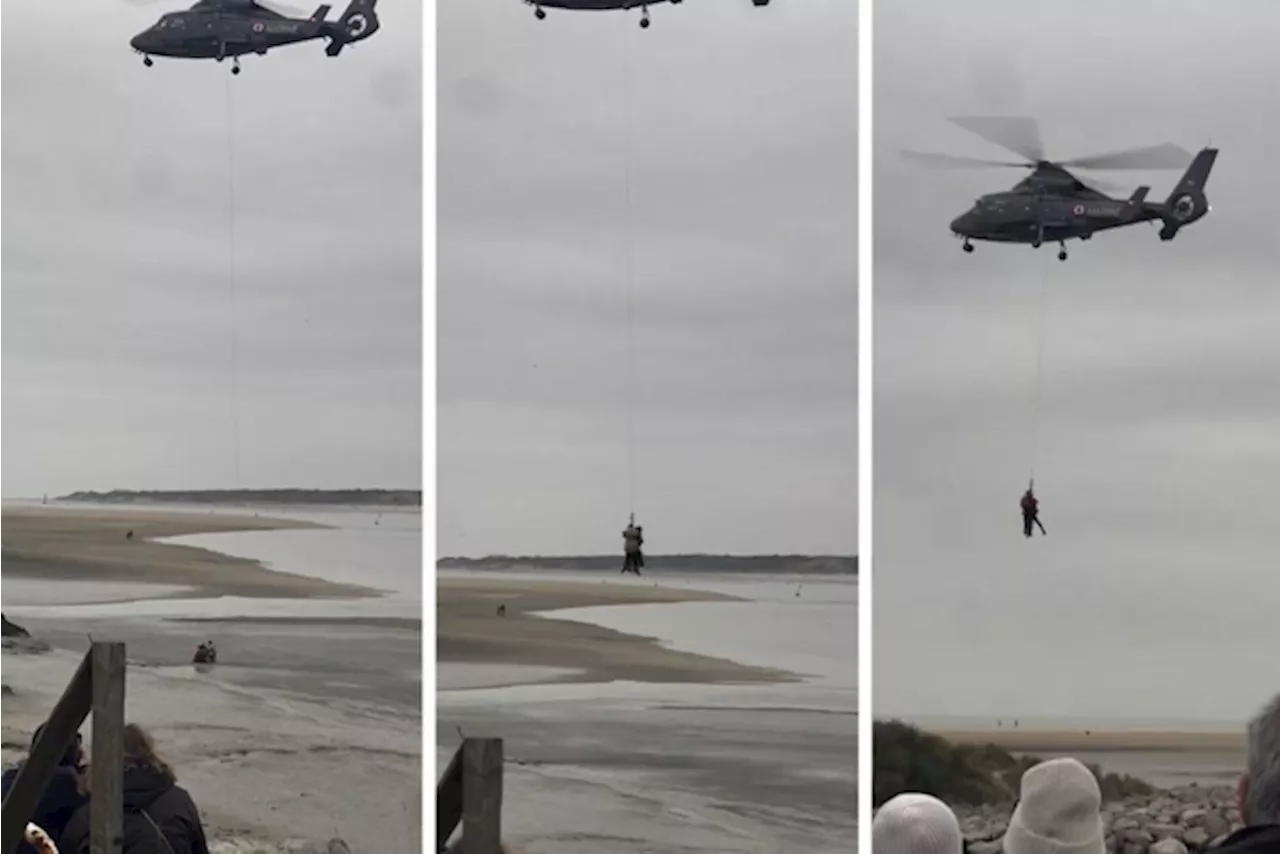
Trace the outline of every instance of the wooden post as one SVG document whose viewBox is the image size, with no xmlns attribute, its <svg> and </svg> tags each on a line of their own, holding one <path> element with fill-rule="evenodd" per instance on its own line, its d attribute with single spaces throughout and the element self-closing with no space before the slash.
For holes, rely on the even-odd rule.
<svg viewBox="0 0 1280 854">
<path fill-rule="evenodd" d="M 53 777 L 58 762 L 72 743 L 90 709 L 92 693 L 90 657 L 86 655 L 52 712 L 39 738 L 17 776 L 3 804 L 3 822 L 0 854 L 13 854 L 22 840 L 26 826 Z"/>
<path fill-rule="evenodd" d="M 96 643 L 92 644 L 92 751 L 90 775 L 91 794 L 90 801 L 90 854 L 121 854 L 123 842 L 123 730 L 125 723 L 125 645 L 121 643 Z"/>
<path fill-rule="evenodd" d="M 503 740 L 499 738 L 464 739 L 462 747 L 463 791 L 462 854 L 501 854 L 501 814 L 503 790 Z"/>
<path fill-rule="evenodd" d="M 460 747 L 454 754 L 437 787 L 437 805 L 436 828 L 437 839 L 436 852 L 445 851 L 449 841 L 462 819 L 463 809 L 463 782 L 462 751 Z"/>
</svg>

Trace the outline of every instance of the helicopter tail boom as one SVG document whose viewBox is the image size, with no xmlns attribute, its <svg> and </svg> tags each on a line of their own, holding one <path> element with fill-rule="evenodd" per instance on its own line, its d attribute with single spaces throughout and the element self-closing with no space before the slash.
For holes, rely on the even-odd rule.
<svg viewBox="0 0 1280 854">
<path fill-rule="evenodd" d="M 311 21 L 322 22 L 326 19 L 328 14 L 332 7 L 328 4 L 324 4 L 319 6 L 310 18 Z"/>
<path fill-rule="evenodd" d="M 1218 149 L 1206 148 L 1199 152 L 1163 205 L 1161 215 L 1164 225 L 1160 232 L 1160 239 L 1172 240 L 1181 228 L 1203 217 L 1210 209 L 1204 189 L 1217 157 Z"/>
<path fill-rule="evenodd" d="M 364 40 L 372 35 L 379 29 L 380 25 L 375 9 L 377 0 L 352 0 L 343 13 L 340 19 L 329 27 L 330 44 L 326 48 L 326 55 L 336 58 L 346 45 Z"/>
</svg>

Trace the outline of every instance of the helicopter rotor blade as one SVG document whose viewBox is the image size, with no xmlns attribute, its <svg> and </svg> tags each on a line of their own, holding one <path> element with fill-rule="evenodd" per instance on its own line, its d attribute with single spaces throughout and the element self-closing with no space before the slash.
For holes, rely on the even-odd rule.
<svg viewBox="0 0 1280 854">
<path fill-rule="evenodd" d="M 1034 163 L 1046 160 L 1037 120 L 1026 117 L 983 116 L 963 116 L 949 118 L 952 123 L 981 137 Z"/>
<path fill-rule="evenodd" d="M 956 169 L 980 167 L 1004 167 L 1027 168 L 1030 164 L 1018 162 L 1009 162 L 967 157 L 931 152 L 921 152 L 902 148 L 899 153 L 904 157 L 932 168 L 947 169 Z"/>
<path fill-rule="evenodd" d="M 1184 169 L 1191 163 L 1194 155 L 1177 145 L 1167 143 L 1158 145 L 1140 147 L 1062 161 L 1059 165 L 1070 168 L 1114 170 Z"/>
</svg>

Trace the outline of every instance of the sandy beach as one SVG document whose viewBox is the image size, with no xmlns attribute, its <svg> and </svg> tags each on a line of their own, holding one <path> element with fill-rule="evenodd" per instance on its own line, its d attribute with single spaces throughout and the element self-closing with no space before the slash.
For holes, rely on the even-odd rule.
<svg viewBox="0 0 1280 854">
<path fill-rule="evenodd" d="M 741 578 L 577 579 L 472 574 L 438 577 L 437 763 L 447 763 L 462 734 L 503 736 L 506 753 L 504 831 L 514 849 L 529 854 L 632 854 L 676 850 L 687 854 L 800 850 L 829 854 L 850 850 L 855 837 L 856 693 L 822 678 L 791 672 L 788 658 L 759 658 L 762 646 L 778 654 L 799 649 L 837 661 L 857 651 L 847 643 L 856 630 L 848 615 L 857 611 L 848 587 L 815 585 L 812 600 L 795 596 L 795 583 Z M 808 674 L 825 672 L 821 661 L 802 655 L 793 660 Z M 610 629 L 608 614 L 627 623 Z"/>
<path fill-rule="evenodd" d="M 655 638 L 631 635 L 579 622 L 535 616 L 535 613 L 569 608 L 707 601 L 733 601 L 733 597 L 694 590 L 621 582 L 587 582 L 494 578 L 441 578 L 437 580 L 437 659 L 442 662 L 510 664 L 535 668 L 561 668 L 565 671 L 553 681 L 602 682 L 621 680 L 641 682 L 718 684 L 788 682 L 798 677 L 780 670 L 744 665 L 732 661 L 671 650 L 658 644 Z M 498 615 L 498 606 L 505 606 L 505 615 Z"/>
<path fill-rule="evenodd" d="M 74 602 L 97 601 L 78 592 L 104 582 L 132 582 L 136 596 L 152 599 L 109 607 L 4 603 L 6 614 L 54 649 L 39 655 L 4 649 L 4 682 L 14 690 L 2 700 L 5 765 L 23 755 L 32 729 L 47 717 L 88 644 L 88 638 L 126 642 L 129 666 L 126 700 L 128 718 L 148 728 L 199 806 L 210 839 L 232 846 L 343 836 L 357 850 L 418 851 L 421 821 L 421 626 L 408 619 L 290 617 L 318 600 L 343 606 L 341 598 L 365 593 L 364 588 L 270 570 L 255 562 L 193 547 L 150 542 L 149 538 L 246 531 L 280 531 L 286 539 L 309 527 L 325 537 L 344 534 L 337 528 L 287 520 L 174 511 L 4 508 L 4 579 L 20 576 L 24 587 L 46 578 Z M 224 602 L 247 603 L 250 596 L 269 603 L 278 617 L 173 618 Z M 366 563 L 405 562 L 404 549 L 377 550 L 367 518 L 350 522 Z M 215 668 L 196 670 L 189 662 L 194 645 L 205 638 L 216 638 L 221 659 Z M 314 564 L 304 553 L 286 565 L 305 571 Z M 420 539 L 420 532 L 408 529 L 394 536 Z M 409 572 L 416 577 L 421 557 L 415 554 Z"/>
<path fill-rule="evenodd" d="M 6 577 L 86 581 L 103 581 L 182 586 L 190 589 L 185 595 L 201 597 L 228 596 L 287 598 L 348 597 L 373 594 L 373 590 L 265 569 L 260 563 L 185 546 L 154 542 L 158 539 L 201 534 L 321 527 L 308 522 L 241 515 L 134 509 L 127 510 L 33 506 L 4 506 L 2 516 L 3 570 Z"/>
<path fill-rule="evenodd" d="M 1246 760 L 1244 728 L 1242 723 L 1237 731 L 1148 728 L 1069 729 L 1065 728 L 1012 728 L 933 730 L 942 737 L 959 744 L 994 744 L 1012 752 L 1042 757 L 1070 756 L 1101 767 L 1106 771 L 1135 776 L 1157 786 L 1169 788 L 1193 784 L 1207 786 L 1230 784 L 1237 778 Z"/>
</svg>

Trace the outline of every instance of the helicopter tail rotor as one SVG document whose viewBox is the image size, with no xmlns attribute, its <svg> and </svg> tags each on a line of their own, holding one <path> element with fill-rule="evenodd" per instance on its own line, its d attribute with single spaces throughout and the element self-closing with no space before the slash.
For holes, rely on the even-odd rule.
<svg viewBox="0 0 1280 854">
<path fill-rule="evenodd" d="M 377 0 L 352 0 L 340 19 L 330 26 L 330 43 L 326 49 L 326 55 L 336 57 L 346 45 L 361 41 L 371 36 L 379 29 L 380 25 L 375 9 Z"/>
<path fill-rule="evenodd" d="M 1185 173 L 1164 204 L 1161 218 L 1164 224 L 1159 234 L 1161 240 L 1172 240 L 1181 228 L 1204 217 L 1211 210 L 1204 189 L 1217 157 L 1218 149 L 1206 148 L 1198 153 Z"/>
</svg>

